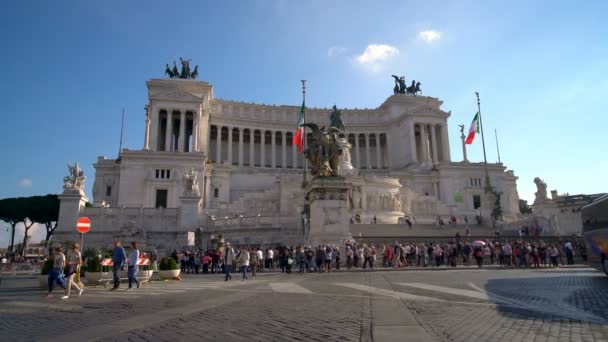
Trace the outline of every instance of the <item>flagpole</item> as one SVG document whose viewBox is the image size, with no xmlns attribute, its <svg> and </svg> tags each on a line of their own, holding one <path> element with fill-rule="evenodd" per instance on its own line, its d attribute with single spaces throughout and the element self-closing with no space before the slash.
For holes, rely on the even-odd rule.
<svg viewBox="0 0 608 342">
<path fill-rule="evenodd" d="M 501 161 L 499 147 L 498 139 L 497 134 L 497 129 L 495 129 L 495 133 L 496 145 L 498 157 L 498 162 L 501 163 Z"/>
<path fill-rule="evenodd" d="M 306 85 L 306 80 L 301 80 L 302 84 L 303 105 L 302 112 L 303 121 L 302 124 L 306 124 L 305 115 L 305 107 Z M 307 183 L 307 175 L 306 171 L 307 167 L 307 158 L 303 155 L 302 154 L 303 160 L 303 177 L 302 188 L 306 187 Z M 306 132 L 306 128 L 304 125 L 302 128 L 302 140 L 303 138 L 302 145 L 302 150 L 304 151 L 306 147 L 307 139 Z"/>
<path fill-rule="evenodd" d="M 122 148 L 123 137 L 124 119 L 124 106 L 122 110 L 121 127 L 120 138 L 119 145 L 119 149 L 118 153 L 120 157 L 120 155 Z"/>
<path fill-rule="evenodd" d="M 479 92 L 475 92 L 477 99 L 478 110 L 479 116 L 479 120 L 481 128 L 482 144 L 483 148 L 484 160 L 485 171 L 486 181 L 486 187 L 490 186 L 490 181 L 488 169 L 486 153 L 483 126 L 482 119 L 482 115 L 480 107 L 480 103 Z"/>
</svg>

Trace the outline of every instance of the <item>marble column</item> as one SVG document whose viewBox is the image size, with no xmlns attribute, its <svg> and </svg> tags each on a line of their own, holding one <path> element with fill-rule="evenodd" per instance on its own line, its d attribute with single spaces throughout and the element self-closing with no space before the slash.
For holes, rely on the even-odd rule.
<svg viewBox="0 0 608 342">
<path fill-rule="evenodd" d="M 288 132 L 282 131 L 282 164 L 281 164 L 283 169 L 285 169 L 287 168 L 286 151 L 287 151 L 286 146 L 286 133 Z"/>
<path fill-rule="evenodd" d="M 180 123 L 178 139 L 178 151 L 181 152 L 185 152 L 185 142 L 186 137 L 185 130 L 186 112 L 182 110 L 180 114 Z"/>
<path fill-rule="evenodd" d="M 360 139 L 359 133 L 356 133 L 355 136 L 355 145 L 356 165 L 357 168 L 361 168 L 362 166 L 360 154 L 360 146 L 359 137 Z"/>
<path fill-rule="evenodd" d="M 165 151 L 170 152 L 171 152 L 172 134 L 172 110 L 167 110 L 167 119 L 166 124 L 167 122 L 166 128 L 165 147 Z"/>
<path fill-rule="evenodd" d="M 461 131 L 462 152 L 463 150 L 463 162 L 468 162 L 467 156 L 466 145 L 465 141 L 466 137 L 463 131 L 462 133 Z"/>
<path fill-rule="evenodd" d="M 442 147 L 443 155 L 443 160 L 447 162 L 451 161 L 451 156 L 449 143 L 449 139 L 447 125 L 443 124 L 442 126 L 441 124 L 442 143 L 443 149 Z"/>
<path fill-rule="evenodd" d="M 371 169 L 371 164 L 370 147 L 370 137 L 368 133 L 365 133 L 366 151 L 366 169 Z"/>
<path fill-rule="evenodd" d="M 261 167 L 265 167 L 266 166 L 265 159 L 265 130 L 261 130 L 261 138 L 260 147 L 261 151 L 260 156 L 260 165 Z"/>
<path fill-rule="evenodd" d="M 439 160 L 438 157 L 438 153 L 436 131 L 436 126 L 434 125 L 430 125 L 431 134 L 432 154 L 433 164 L 437 164 Z"/>
<path fill-rule="evenodd" d="M 238 128 L 237 127 L 239 136 L 238 145 L 238 154 L 239 152 L 238 160 L 238 164 L 241 168 L 243 165 L 243 141 L 244 129 L 242 128 Z"/>
<path fill-rule="evenodd" d="M 217 139 L 217 145 L 216 149 L 217 153 L 217 163 L 220 164 L 222 163 L 222 145 L 222 126 L 217 125 L 217 136 L 216 141 Z"/>
<path fill-rule="evenodd" d="M 384 148 L 385 150 L 384 155 L 385 157 L 383 166 L 390 169 L 390 155 L 389 146 L 391 146 L 390 143 L 390 136 L 388 133 L 384 136 L 386 137 L 385 142 Z"/>
<path fill-rule="evenodd" d="M 146 116 L 145 123 L 146 121 L 145 133 L 144 150 L 149 150 L 150 131 L 151 117 L 151 112 L 150 105 L 146 105 L 145 110 L 146 108 Z"/>
<path fill-rule="evenodd" d="M 376 135 L 375 133 L 376 141 L 376 157 L 377 169 L 382 169 L 382 159 L 380 143 L 380 135 L 378 132 Z"/>
<path fill-rule="evenodd" d="M 276 133 L 275 131 L 271 131 L 271 168 L 275 168 L 276 164 Z"/>
<path fill-rule="evenodd" d="M 232 140 L 233 136 L 233 127 L 228 127 L 228 149 L 227 154 L 228 164 L 231 165 L 233 164 L 232 152 L 233 152 Z"/>
<path fill-rule="evenodd" d="M 415 125 L 417 125 L 413 122 L 411 122 L 410 125 L 411 148 L 412 160 L 414 163 L 418 162 L 417 155 L 417 151 L 415 129 Z"/>
<path fill-rule="evenodd" d="M 193 115 L 193 151 L 195 152 L 199 152 L 199 146 L 198 142 L 199 138 L 199 125 L 201 113 L 199 112 L 194 112 Z"/>
<path fill-rule="evenodd" d="M 434 187 L 434 192 L 437 199 L 440 200 L 441 198 L 440 199 L 439 187 L 439 183 L 437 182 L 435 182 L 433 183 Z"/>
<path fill-rule="evenodd" d="M 255 158 L 254 141 L 255 131 L 254 129 L 250 129 L 250 147 L 249 145 L 250 150 L 249 161 L 249 165 L 250 167 L 254 167 L 255 165 Z"/>
<path fill-rule="evenodd" d="M 426 124 L 422 124 L 421 127 L 421 143 L 422 161 L 426 163 L 430 161 L 429 151 L 428 136 L 428 128 Z"/>
<path fill-rule="evenodd" d="M 298 159 L 297 156 L 298 156 L 297 149 L 297 145 L 293 144 L 292 145 L 292 167 L 293 169 L 297 169 L 298 165 L 297 164 Z"/>
</svg>

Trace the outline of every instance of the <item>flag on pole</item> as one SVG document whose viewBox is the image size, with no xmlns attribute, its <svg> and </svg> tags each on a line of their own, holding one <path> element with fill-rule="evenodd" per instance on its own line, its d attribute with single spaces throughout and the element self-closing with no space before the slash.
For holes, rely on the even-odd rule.
<svg viewBox="0 0 608 342">
<path fill-rule="evenodd" d="M 298 153 L 302 153 L 303 143 L 303 134 L 304 128 L 302 125 L 304 124 L 304 120 L 305 102 L 303 101 L 299 115 L 297 126 L 297 130 L 293 138 L 293 144 L 298 146 Z"/>
<path fill-rule="evenodd" d="M 475 116 L 471 124 L 468 135 L 466 139 L 465 144 L 472 144 L 475 137 L 475 134 L 480 132 L 479 117 L 479 111 Z"/>
</svg>

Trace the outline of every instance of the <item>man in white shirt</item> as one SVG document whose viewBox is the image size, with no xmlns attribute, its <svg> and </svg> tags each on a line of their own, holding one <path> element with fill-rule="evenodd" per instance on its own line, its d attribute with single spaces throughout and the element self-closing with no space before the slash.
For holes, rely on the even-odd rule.
<svg viewBox="0 0 608 342">
<path fill-rule="evenodd" d="M 259 260 L 258 265 L 258 271 L 260 271 L 264 268 L 263 263 L 263 253 L 260 248 L 259 250 L 258 248 L 257 252 L 258 260 Z"/>
<path fill-rule="evenodd" d="M 266 268 L 270 270 L 273 269 L 273 264 L 274 252 L 271 247 L 267 250 L 266 263 Z"/>
</svg>

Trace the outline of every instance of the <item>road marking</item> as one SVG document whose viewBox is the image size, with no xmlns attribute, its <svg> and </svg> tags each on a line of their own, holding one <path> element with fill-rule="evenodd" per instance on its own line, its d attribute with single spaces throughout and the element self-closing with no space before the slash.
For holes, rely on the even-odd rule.
<svg viewBox="0 0 608 342">
<path fill-rule="evenodd" d="M 274 292 L 287 293 L 297 293 L 312 294 L 312 291 L 309 290 L 295 283 L 291 282 L 277 283 L 279 282 L 273 282 L 269 283 L 270 288 L 271 287 Z"/>
<path fill-rule="evenodd" d="M 407 293 L 390 290 L 373 287 L 365 285 L 356 284 L 348 283 L 334 283 L 334 285 L 346 287 L 358 290 L 380 295 L 389 297 L 409 300 L 424 301 L 444 302 L 445 300 L 440 299 L 431 297 L 420 296 Z"/>
<path fill-rule="evenodd" d="M 399 285 L 421 289 L 457 295 L 467 297 L 478 299 L 487 300 L 493 300 L 487 294 L 483 292 L 475 291 L 453 288 L 445 287 L 434 285 L 422 283 L 398 283 Z"/>
</svg>

